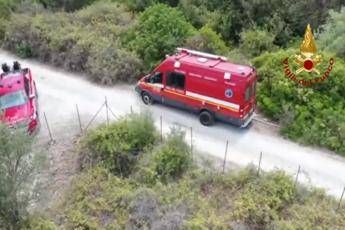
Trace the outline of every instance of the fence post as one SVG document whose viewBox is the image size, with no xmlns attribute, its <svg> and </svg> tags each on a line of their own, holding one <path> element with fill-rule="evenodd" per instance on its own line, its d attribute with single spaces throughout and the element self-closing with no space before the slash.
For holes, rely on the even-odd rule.
<svg viewBox="0 0 345 230">
<path fill-rule="evenodd" d="M 226 144 L 226 146 L 225 151 L 223 165 L 223 174 L 225 171 L 226 161 L 227 157 L 228 147 L 229 142 L 227 139 Z"/>
<path fill-rule="evenodd" d="M 44 111 L 44 116 L 46 124 L 49 134 L 51 141 L 52 143 L 54 140 L 52 136 L 51 130 L 46 116 L 46 114 Z"/>
<path fill-rule="evenodd" d="M 131 114 L 133 114 L 133 108 L 131 104 L 130 109 Z"/>
<path fill-rule="evenodd" d="M 296 188 L 298 181 L 298 179 L 300 171 L 300 165 L 299 165 L 297 174 L 295 180 L 294 187 Z"/>
<path fill-rule="evenodd" d="M 258 166 L 257 175 L 259 176 L 261 168 L 262 156 L 262 152 L 260 152 L 259 165 Z"/>
<path fill-rule="evenodd" d="M 160 115 L 160 130 L 161 142 L 163 142 L 163 132 L 162 128 L 163 124 L 162 123 L 162 115 Z"/>
<path fill-rule="evenodd" d="M 81 133 L 83 133 L 82 125 L 79 111 L 78 105 L 76 103 L 76 108 L 78 119 L 80 130 Z"/>
<path fill-rule="evenodd" d="M 340 209 L 342 200 L 345 192 L 345 186 L 344 186 L 341 197 L 340 198 L 337 209 L 338 211 Z"/>
<path fill-rule="evenodd" d="M 194 128 L 190 127 L 190 141 L 191 155 L 193 159 L 193 129 Z"/>
<path fill-rule="evenodd" d="M 109 109 L 108 104 L 107 97 L 105 97 L 105 101 L 106 111 L 107 125 L 108 127 L 109 123 Z"/>
</svg>

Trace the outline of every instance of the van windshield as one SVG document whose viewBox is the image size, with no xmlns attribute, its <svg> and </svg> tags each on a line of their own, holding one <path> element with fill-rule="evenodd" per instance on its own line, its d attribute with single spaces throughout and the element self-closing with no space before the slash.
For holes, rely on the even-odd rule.
<svg viewBox="0 0 345 230">
<path fill-rule="evenodd" d="M 0 109 L 5 109 L 21 105 L 26 104 L 28 100 L 26 93 L 22 90 L 20 90 L 18 91 L 9 93 L 2 96 L 0 96 Z"/>
</svg>

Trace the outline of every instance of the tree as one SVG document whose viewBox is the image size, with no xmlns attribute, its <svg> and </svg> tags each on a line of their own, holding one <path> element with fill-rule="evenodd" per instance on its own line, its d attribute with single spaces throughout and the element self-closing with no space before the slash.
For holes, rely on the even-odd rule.
<svg viewBox="0 0 345 230">
<path fill-rule="evenodd" d="M 257 56 L 266 51 L 271 51 L 276 47 L 273 43 L 274 39 L 274 35 L 270 33 L 266 30 L 253 27 L 255 28 L 247 30 L 241 32 L 241 42 L 240 46 L 243 52 L 247 55 L 253 57 Z"/>
<path fill-rule="evenodd" d="M 323 28 L 323 32 L 319 35 L 319 42 L 321 47 L 326 51 L 337 53 L 335 54 L 340 57 L 345 58 L 345 47 L 344 43 L 345 37 L 345 7 L 343 7 L 340 12 L 331 11 L 330 16 L 327 23 L 325 24 Z"/>
<path fill-rule="evenodd" d="M 188 38 L 186 42 L 186 47 L 206 52 L 219 54 L 224 55 L 226 55 L 229 51 L 229 49 L 219 35 L 214 31 L 207 25 L 203 27 L 193 36 Z"/>
<path fill-rule="evenodd" d="M 230 40 L 236 43 L 240 41 L 240 33 L 254 24 L 260 27 L 267 26 L 268 30 L 276 35 L 274 43 L 277 45 L 286 45 L 293 37 L 297 35 L 301 36 L 304 32 L 306 26 L 309 22 L 313 28 L 317 28 L 325 22 L 327 18 L 329 9 L 337 9 L 343 4 L 338 0 L 303 0 L 299 1 L 283 0 L 273 0 L 269 1 L 265 0 L 216 0 L 212 1 L 208 1 L 208 10 L 218 12 L 217 17 L 214 18 L 213 28 L 222 35 L 225 40 Z"/>
<path fill-rule="evenodd" d="M 0 229 L 19 229 L 22 222 L 25 218 L 27 214 L 26 212 L 26 208 L 28 204 L 30 191 L 30 181 L 33 170 L 34 169 L 33 158 L 30 153 L 31 149 L 32 138 L 27 135 L 27 133 L 21 130 L 10 129 L 1 125 L 0 128 Z"/>
<path fill-rule="evenodd" d="M 128 46 L 138 54 L 143 59 L 145 64 L 152 67 L 167 54 L 172 52 L 178 46 L 184 43 L 186 38 L 193 34 L 194 30 L 193 26 L 187 22 L 182 13 L 176 9 L 163 4 L 157 4 L 148 8 L 140 15 L 138 24 L 129 34 L 126 38 L 125 42 L 129 41 Z"/>
</svg>

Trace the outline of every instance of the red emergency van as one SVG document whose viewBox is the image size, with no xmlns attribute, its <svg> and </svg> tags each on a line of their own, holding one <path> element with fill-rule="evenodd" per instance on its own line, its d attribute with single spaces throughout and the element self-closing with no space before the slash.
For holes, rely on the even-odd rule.
<svg viewBox="0 0 345 230">
<path fill-rule="evenodd" d="M 136 86 L 136 90 L 140 95 L 145 104 L 150 104 L 157 102 L 193 111 L 199 115 L 200 122 L 204 125 L 209 126 L 213 124 L 215 120 L 219 120 L 231 123 L 238 126 L 245 127 L 251 122 L 256 105 L 256 71 L 253 67 L 231 63 L 224 57 L 197 51 L 182 48 L 178 48 L 176 53 L 171 56 L 167 56 L 165 60 L 154 69 L 151 74 L 146 75 L 140 79 Z"/>
</svg>

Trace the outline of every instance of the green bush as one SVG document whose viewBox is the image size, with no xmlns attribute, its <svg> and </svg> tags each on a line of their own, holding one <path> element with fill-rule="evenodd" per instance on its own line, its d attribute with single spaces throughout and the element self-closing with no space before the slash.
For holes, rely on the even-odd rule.
<svg viewBox="0 0 345 230">
<path fill-rule="evenodd" d="M 319 36 L 318 42 L 323 50 L 330 52 L 334 52 L 335 54 L 341 58 L 345 58 L 345 47 L 344 43 L 345 37 L 345 7 L 343 7 L 340 12 L 331 11 L 330 16 L 327 23 L 322 27 L 323 31 Z"/>
<path fill-rule="evenodd" d="M 203 27 L 205 25 L 212 20 L 210 18 L 212 14 L 207 8 L 207 1 L 203 0 L 180 0 L 179 3 L 178 7 L 183 13 L 186 18 L 194 27 L 199 28 Z"/>
<path fill-rule="evenodd" d="M 192 163 L 190 148 L 184 141 L 184 133 L 178 130 L 172 130 L 172 132 L 167 138 L 167 139 L 161 148 L 159 148 L 155 154 L 154 158 L 155 170 L 156 174 L 161 180 L 166 181 L 170 179 L 174 179 L 179 177 L 191 167 Z"/>
<path fill-rule="evenodd" d="M 156 141 L 156 130 L 154 126 L 152 118 L 146 114 L 131 114 L 127 117 L 113 123 L 108 126 L 104 125 L 96 129 L 89 132 L 83 141 L 86 153 L 82 157 L 85 165 L 90 164 L 100 163 L 104 165 L 113 172 L 118 175 L 127 176 L 133 168 L 137 159 L 137 155 Z"/>
<path fill-rule="evenodd" d="M 210 53 L 213 53 L 221 55 L 226 55 L 229 51 L 229 49 L 219 35 L 215 32 L 208 26 L 204 26 L 194 35 L 188 38 L 187 38 L 185 46 L 189 48 L 193 49 Z"/>
<path fill-rule="evenodd" d="M 92 80 L 99 82 L 105 85 L 111 85 L 115 84 L 119 82 L 134 82 L 142 72 L 144 68 L 141 61 L 135 54 L 108 44 L 99 44 L 98 46 L 93 48 L 90 52 L 90 55 L 87 61 L 86 66 L 87 73 L 90 75 Z"/>
<path fill-rule="evenodd" d="M 156 4 L 146 9 L 140 16 L 137 24 L 129 34 L 125 37 L 123 41 L 129 48 L 137 53 L 142 59 L 144 61 L 145 65 L 151 68 L 157 64 L 165 55 L 174 51 L 178 46 L 182 45 L 187 37 L 193 34 L 194 29 L 191 24 L 188 23 L 181 12 L 176 9 L 163 4 Z"/>
<path fill-rule="evenodd" d="M 242 31 L 240 35 L 241 39 L 240 47 L 243 53 L 244 53 L 250 57 L 254 57 L 259 55 L 266 51 L 271 51 L 275 49 L 276 48 L 274 44 L 273 43 L 274 39 L 275 39 L 273 34 L 268 32 L 268 31 L 254 27 L 254 28 L 248 30 Z"/>
<path fill-rule="evenodd" d="M 37 215 L 31 215 L 28 219 L 24 225 L 21 229 L 24 230 L 57 230 L 58 228 L 55 224 L 55 223 L 51 221 L 46 216 L 35 214 Z"/>
<path fill-rule="evenodd" d="M 33 139 L 26 133 L 24 129 L 10 129 L 3 124 L 0 124 L 0 211 L 0 229 L 19 229 L 22 224 L 28 215 L 28 207 L 32 197 L 33 191 L 32 193 L 35 172 L 36 168 L 36 156 L 32 154 L 31 155 Z"/>
<path fill-rule="evenodd" d="M 134 11 L 142 11 L 146 9 L 148 7 L 152 5 L 157 1 L 155 0 L 121 0 L 123 1 L 128 5 L 129 9 L 130 9 Z"/>
<path fill-rule="evenodd" d="M 230 0 L 218 0 L 216 1 L 207 1 L 205 4 L 208 10 L 215 13 L 213 19 L 212 28 L 216 31 L 221 34 L 225 41 L 231 41 L 235 44 L 240 43 L 240 33 L 255 25 L 262 27 L 267 27 L 275 36 L 274 44 L 281 46 L 285 46 L 294 36 L 300 36 L 304 33 L 306 25 L 310 23 L 315 29 L 324 24 L 327 18 L 329 9 L 338 9 L 343 4 L 339 1 L 327 1 L 321 8 L 316 0 L 290 1 L 292 0 L 271 0 L 273 1 L 259 0 L 236 1 Z"/>
<path fill-rule="evenodd" d="M 96 167 L 85 172 L 75 178 L 72 182 L 72 188 L 66 195 L 67 199 L 62 203 L 65 220 L 63 224 L 68 229 L 115 229 L 120 226 L 125 226 L 126 221 L 128 218 L 128 213 L 127 208 L 129 205 L 131 194 L 135 187 L 126 181 L 114 176 L 107 170 L 101 167 Z"/>
<path fill-rule="evenodd" d="M 117 3 L 100 2 L 74 13 L 51 13 L 45 12 L 33 15 L 27 14 L 15 14 L 12 19 L 8 24 L 4 44 L 5 48 L 15 52 L 23 57 L 35 57 L 44 62 L 47 62 L 70 71 L 81 72 L 85 72 L 95 81 L 106 84 L 114 84 L 120 81 L 133 82 L 141 72 L 143 68 L 141 61 L 136 55 L 120 47 L 119 40 L 122 34 L 132 25 L 133 21 L 131 14 L 121 5 Z"/>
<path fill-rule="evenodd" d="M 273 174 L 269 174 L 265 177 L 261 179 L 256 179 L 246 186 L 246 187 L 236 199 L 234 205 L 234 215 L 236 219 L 246 220 L 245 222 L 255 225 L 263 226 L 267 225 L 273 221 L 278 220 L 280 211 L 286 207 L 294 198 L 294 184 L 291 178 L 287 176 L 282 172 L 277 172 Z"/>
<path fill-rule="evenodd" d="M 281 132 L 291 139 L 304 143 L 326 147 L 341 154 L 345 153 L 344 131 L 345 125 L 345 111 L 344 107 L 345 85 L 345 79 L 342 77 L 345 73 L 345 62 L 338 58 L 327 80 L 313 85 L 309 87 L 300 86 L 284 76 L 282 60 L 287 57 L 292 57 L 289 60 L 292 71 L 298 68 L 293 64 L 293 54 L 298 53 L 297 49 L 264 54 L 252 60 L 258 71 L 259 80 L 257 97 L 259 108 L 263 113 L 272 118 L 279 121 L 282 125 Z M 331 56 L 324 52 L 322 64 L 317 67 L 323 74 L 326 70 L 328 65 L 328 61 Z M 319 76 L 302 73 L 297 77 L 302 78 L 318 77 Z"/>
</svg>

